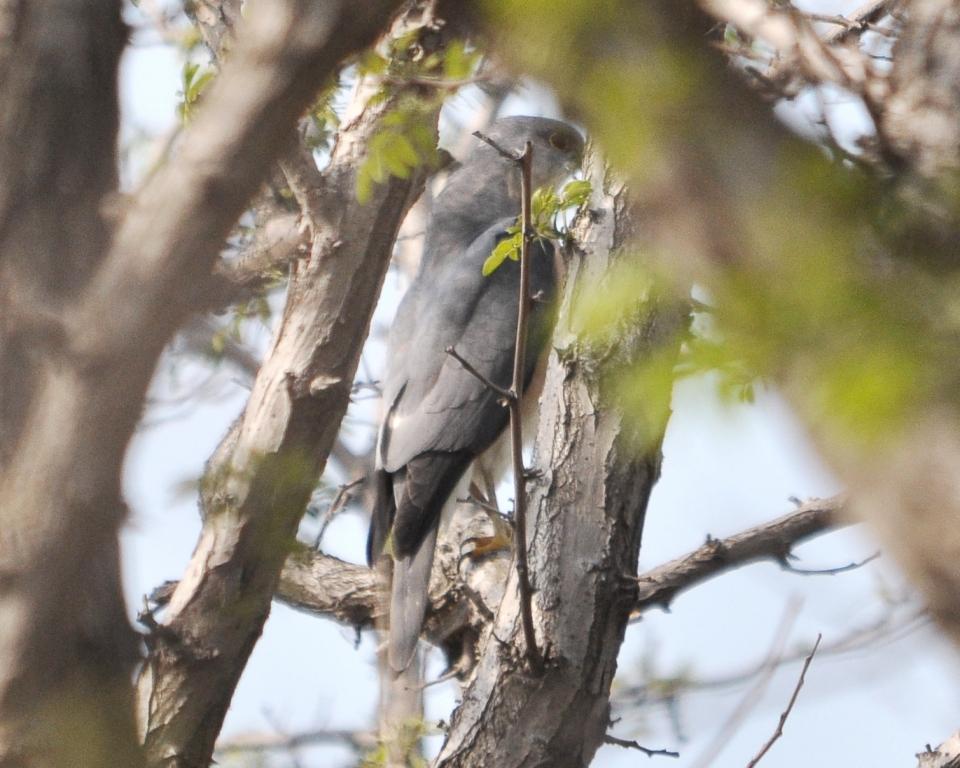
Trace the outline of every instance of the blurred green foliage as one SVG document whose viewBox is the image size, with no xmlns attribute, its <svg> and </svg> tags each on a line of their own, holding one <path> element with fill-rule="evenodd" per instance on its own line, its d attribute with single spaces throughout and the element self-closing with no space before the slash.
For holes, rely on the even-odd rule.
<svg viewBox="0 0 960 768">
<path fill-rule="evenodd" d="M 358 73 L 364 76 L 379 78 L 381 85 L 371 100 L 384 101 L 392 99 L 397 103 L 382 121 L 381 127 L 368 144 L 366 158 L 357 172 L 356 193 L 359 202 L 364 203 L 370 199 L 374 185 L 384 183 L 391 176 L 406 179 L 420 165 L 436 164 L 439 158 L 436 148 L 435 115 L 441 104 L 476 69 L 480 55 L 458 40 L 451 41 L 443 51 L 425 55 L 413 34 L 391 42 L 388 57 L 371 50 L 363 56 L 358 65 Z"/>
<path fill-rule="evenodd" d="M 396 743 L 389 746 L 385 743 L 381 743 L 373 750 L 364 756 L 360 764 L 360 768 L 382 768 L 396 763 L 390 761 L 391 756 L 402 755 L 406 765 L 410 768 L 426 768 L 429 764 L 419 752 L 420 742 L 425 736 L 437 734 L 438 728 L 421 719 L 410 719 L 402 725 L 396 737 Z"/>
<path fill-rule="evenodd" d="M 935 190 L 917 188 L 880 170 L 855 168 L 771 125 L 766 106 L 736 83 L 737 76 L 705 37 L 711 25 L 695 9 L 664 2 L 635 3 L 628 0 L 571 0 L 560 8 L 547 0 L 486 0 L 490 24 L 515 67 L 552 83 L 567 111 L 580 117 L 615 169 L 629 181 L 640 232 L 633 264 L 597 290 L 582 311 L 586 330 L 595 340 L 623 331 L 623 326 L 651 296 L 652 284 L 685 294 L 698 283 L 714 305 L 708 323 L 695 324 L 678 363 L 668 354 L 619 372 L 615 388 L 621 401 L 640 421 L 658 422 L 647 404 L 659 401 L 673 376 L 715 371 L 725 395 L 751 401 L 758 378 L 781 386 L 817 432 L 859 450 L 875 450 L 909 424 L 919 406 L 936 399 L 957 400 L 959 373 L 956 350 L 960 279 L 955 263 L 960 247 L 960 195 L 956 178 L 942 179 Z M 716 29 L 717 42 L 737 31 Z"/>
<path fill-rule="evenodd" d="M 214 69 L 193 62 L 187 61 L 183 67 L 181 78 L 181 90 L 177 93 L 181 100 L 177 107 L 178 116 L 184 124 L 188 123 L 193 116 L 204 90 L 213 79 L 216 73 Z"/>
<path fill-rule="evenodd" d="M 591 191 L 591 185 L 589 181 L 578 179 L 567 183 L 559 194 L 553 188 L 547 187 L 538 188 L 531 196 L 531 224 L 533 236 L 542 239 L 565 239 L 569 234 L 560 221 L 561 215 L 572 209 L 578 210 L 588 201 Z M 519 261 L 522 242 L 522 227 L 521 218 L 518 214 L 517 223 L 507 228 L 507 237 L 499 241 L 482 266 L 482 275 L 489 276 L 508 258 L 515 261 Z"/>
</svg>

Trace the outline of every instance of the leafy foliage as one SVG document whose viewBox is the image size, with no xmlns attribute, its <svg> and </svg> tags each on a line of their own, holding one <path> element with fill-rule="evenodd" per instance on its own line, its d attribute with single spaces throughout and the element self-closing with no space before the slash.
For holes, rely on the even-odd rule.
<svg viewBox="0 0 960 768">
<path fill-rule="evenodd" d="M 395 99 L 398 104 L 383 121 L 383 129 L 374 135 L 367 148 L 367 156 L 357 172 L 356 191 L 357 198 L 362 204 L 369 200 L 375 185 L 383 183 L 391 176 L 406 179 L 419 166 L 437 162 L 435 133 L 432 116 L 443 101 L 477 66 L 480 54 L 470 50 L 460 41 L 452 41 L 444 51 L 423 56 L 415 37 L 408 36 L 393 42 L 389 58 L 369 50 L 358 63 L 358 72 L 364 76 L 380 78 L 381 86 L 372 99 L 380 101 Z"/>
<path fill-rule="evenodd" d="M 436 158 L 435 135 L 431 116 L 434 111 L 413 97 L 404 100 L 383 119 L 381 130 L 373 136 L 367 147 L 367 157 L 357 172 L 356 193 L 359 202 L 364 203 L 370 199 L 374 185 L 383 183 L 391 176 L 405 179 L 423 163 L 433 162 Z"/>
<path fill-rule="evenodd" d="M 531 221 L 534 237 L 545 239 L 563 239 L 567 234 L 559 222 L 561 215 L 571 209 L 580 209 L 589 199 L 591 192 L 591 185 L 589 181 L 579 179 L 568 182 L 559 194 L 554 189 L 546 187 L 536 189 L 531 198 Z M 522 242 L 521 224 L 518 216 L 518 222 L 507 229 L 507 237 L 499 241 L 482 266 L 482 275 L 489 276 L 508 259 L 519 261 Z"/>
<path fill-rule="evenodd" d="M 209 84 L 216 74 L 214 69 L 207 67 L 202 67 L 200 64 L 186 61 L 182 71 L 182 81 L 181 90 L 178 94 L 181 100 L 177 108 L 177 114 L 183 123 L 189 122 L 193 115 L 204 90 Z"/>
<path fill-rule="evenodd" d="M 305 144 L 311 151 L 328 151 L 340 124 L 340 118 L 334 107 L 334 100 L 341 87 L 340 78 L 334 78 L 320 94 L 308 113 L 305 134 Z"/>
<path fill-rule="evenodd" d="M 391 752 L 399 752 L 403 755 L 406 765 L 412 768 L 427 768 L 428 762 L 419 754 L 419 744 L 423 737 L 437 733 L 439 728 L 421 719 L 410 719 L 402 725 L 399 732 L 396 736 L 396 743 L 392 745 L 381 743 L 372 751 L 364 756 L 360 764 L 360 768 L 382 768 L 390 763 Z"/>
<path fill-rule="evenodd" d="M 649 228 L 642 254 L 646 279 L 653 275 L 684 295 L 695 281 L 708 291 L 714 306 L 710 334 L 687 340 L 679 373 L 715 372 L 724 395 L 749 400 L 759 379 L 780 386 L 821 437 L 856 451 L 876 451 L 909 425 L 915 414 L 932 403 L 959 404 L 960 364 L 956 355 L 960 277 L 955 265 L 956 245 L 960 240 L 960 202 L 955 178 L 940 179 L 940 189 L 911 189 L 901 181 L 851 168 L 793 136 L 771 137 L 744 117 L 759 111 L 752 96 L 731 103 L 730 70 L 682 28 L 686 22 L 665 3 L 634 3 L 627 0 L 573 0 L 558 14 L 548 0 L 487 0 L 493 21 L 509 38 L 504 44 L 516 67 L 557 84 L 582 116 L 615 169 L 629 179 L 632 195 L 654 209 L 657 227 Z M 611 325 L 635 311 L 637 299 L 613 291 L 595 298 Z M 623 397 L 642 404 L 642 389 L 663 383 L 639 370 L 624 375 Z M 663 204 L 663 190 L 682 192 L 669 206 Z M 642 36 L 650 44 L 640 47 L 630 43 Z M 757 146 L 777 147 L 760 155 Z"/>
</svg>

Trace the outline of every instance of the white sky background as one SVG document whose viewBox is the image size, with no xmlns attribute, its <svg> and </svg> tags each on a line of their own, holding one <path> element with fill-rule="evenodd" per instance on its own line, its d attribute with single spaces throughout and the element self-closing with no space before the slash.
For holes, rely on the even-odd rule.
<svg viewBox="0 0 960 768">
<path fill-rule="evenodd" d="M 721 405 L 709 376 L 678 384 L 664 450 L 663 474 L 650 502 L 640 562 L 641 571 L 701 545 L 708 533 L 720 538 L 790 511 L 789 498 L 834 494 L 839 488 L 814 455 L 800 426 L 776 393 L 760 390 L 755 405 Z M 683 674 L 706 681 L 747 668 L 766 657 L 790 599 L 797 595 L 803 603 L 790 634 L 789 650 L 808 647 L 819 631 L 826 646 L 891 612 L 906 617 L 916 604 L 892 608 L 882 597 L 902 598 L 904 584 L 887 557 L 857 571 L 835 576 L 802 577 L 785 573 L 773 564 L 756 565 L 721 577 L 678 598 L 669 614 L 654 610 L 627 631 L 614 692 L 641 679 L 645 666 L 664 676 Z M 924 743 L 937 743 L 957 728 L 959 667 L 953 654 L 928 626 L 850 654 L 816 657 L 782 739 L 761 763 L 770 768 L 807 768 L 814 765 L 912 766 Z M 158 401 L 198 388 L 202 396 L 187 403 L 162 404 L 150 409 L 130 451 L 124 485 L 133 514 L 123 538 L 126 588 L 132 614 L 155 585 L 181 576 L 200 530 L 195 493 L 188 488 L 247 398 L 242 378 L 225 365 L 213 374 L 201 364 L 171 354 L 153 388 Z M 275 605 L 229 711 L 223 736 L 332 728 L 371 729 L 378 693 L 371 632 L 364 634 L 358 647 L 352 630 Z M 664 705 L 612 713 L 623 718 L 613 732 L 652 747 L 680 750 L 682 759 L 664 765 L 694 766 L 747 689 L 684 694 L 671 717 Z M 123 62 L 121 89 L 124 141 L 167 134 L 175 125 L 181 65 L 178 53 L 164 45 L 131 47 Z M 799 663 L 778 671 L 749 716 L 712 764 L 716 766 L 744 766 L 770 735 L 797 679 Z M 831 534 L 801 548 L 802 567 L 841 566 L 871 554 L 876 548 L 860 530 Z M 332 524 L 324 539 L 325 551 L 362 563 L 367 519 L 345 513 Z M 323 747 L 299 751 L 299 766 L 348 766 L 354 757 L 347 749 Z M 428 689 L 428 719 L 448 719 L 459 689 L 453 682 Z M 542 93 L 509 100 L 505 113 L 557 115 Z M 401 276 L 392 271 L 374 323 L 387 324 L 404 286 Z M 863 126 L 862 111 L 836 95 L 832 122 L 854 132 Z M 603 747 L 594 762 L 596 766 L 632 766 L 648 758 L 617 747 Z M 150 165 L 153 150 L 140 146 L 125 168 L 124 179 L 130 184 Z M 430 675 L 438 675 L 442 662 L 437 651 L 431 653 Z M 262 350 L 269 334 L 254 333 L 250 343 Z M 292 766 L 291 756 L 280 754 L 269 765 Z M 471 98 L 461 96 L 454 106 L 469 111 Z M 370 404 L 351 412 L 369 420 Z M 369 365 L 379 366 L 379 354 L 367 354 Z M 803 123 L 794 110 L 791 125 Z"/>
</svg>

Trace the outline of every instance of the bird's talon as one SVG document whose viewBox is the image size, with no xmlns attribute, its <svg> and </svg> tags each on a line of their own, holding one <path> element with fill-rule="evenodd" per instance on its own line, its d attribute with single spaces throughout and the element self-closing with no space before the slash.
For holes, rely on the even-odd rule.
<svg viewBox="0 0 960 768">
<path fill-rule="evenodd" d="M 466 557 L 475 559 L 509 549 L 512 545 L 512 531 L 506 533 L 501 529 L 491 536 L 479 536 L 466 539 L 461 546 L 461 560 Z M 464 548 L 471 545 L 473 547 L 467 552 L 463 552 Z"/>
</svg>

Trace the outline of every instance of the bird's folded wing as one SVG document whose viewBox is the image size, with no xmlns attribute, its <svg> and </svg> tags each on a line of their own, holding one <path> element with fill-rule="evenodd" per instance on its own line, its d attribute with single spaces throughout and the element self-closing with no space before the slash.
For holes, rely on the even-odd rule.
<svg viewBox="0 0 960 768">
<path fill-rule="evenodd" d="M 507 219 L 499 221 L 474 241 L 464 254 L 451 262 L 437 277 L 438 283 L 429 291 L 421 293 L 417 337 L 410 340 L 403 368 L 405 381 L 391 382 L 391 389 L 400 393 L 383 428 L 381 461 L 386 471 L 396 471 L 417 456 L 429 452 L 467 452 L 475 455 L 485 450 L 504 428 L 509 414 L 498 401 L 500 396 L 445 352 L 451 346 L 485 378 L 504 388 L 509 387 L 513 363 L 518 295 L 518 263 L 508 259 L 491 275 L 484 277 L 480 269 L 513 220 Z M 543 242 L 531 251 L 531 290 L 553 292 L 552 245 Z M 532 372 L 539 349 L 528 349 L 527 366 Z M 535 312 L 543 312 L 538 303 Z"/>
</svg>

